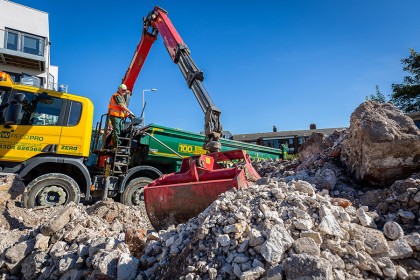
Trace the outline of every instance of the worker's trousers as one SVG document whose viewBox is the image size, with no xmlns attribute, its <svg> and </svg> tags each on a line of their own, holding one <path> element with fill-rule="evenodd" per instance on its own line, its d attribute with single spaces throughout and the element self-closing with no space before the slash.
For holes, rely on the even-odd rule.
<svg viewBox="0 0 420 280">
<path fill-rule="evenodd" d="M 112 141 L 113 147 L 116 147 L 121 145 L 121 140 L 119 139 L 124 129 L 124 118 L 122 118 L 114 116 L 110 116 L 110 120 L 112 124 L 113 129 L 112 132 Z"/>
</svg>

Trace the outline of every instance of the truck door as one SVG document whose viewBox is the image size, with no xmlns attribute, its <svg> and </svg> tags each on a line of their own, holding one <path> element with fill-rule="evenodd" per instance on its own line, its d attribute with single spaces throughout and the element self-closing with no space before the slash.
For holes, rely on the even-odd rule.
<svg viewBox="0 0 420 280">
<path fill-rule="evenodd" d="M 9 100 L 14 94 L 19 93 L 25 94 L 22 103 L 22 111 L 20 112 L 18 122 L 14 125 L 4 126 L 3 114 L 0 114 L 0 158 L 7 161 L 18 162 L 22 162 L 42 153 L 55 153 L 59 143 L 65 111 L 63 106 L 64 100 L 57 95 L 40 91 L 36 92 L 32 92 L 15 89 L 9 89 L 4 91 L 1 97 L 1 106 L 5 107 Z"/>
<path fill-rule="evenodd" d="M 86 135 L 84 128 L 86 125 L 86 121 L 81 121 L 82 109 L 82 103 L 74 100 L 68 100 L 67 103 L 66 116 L 64 125 L 62 131 L 59 148 L 58 149 L 59 153 L 63 153 L 69 155 L 79 156 L 83 156 L 85 139 L 86 137 L 90 137 L 90 135 Z M 91 125 L 91 123 L 88 124 Z"/>
<path fill-rule="evenodd" d="M 67 98 L 66 103 L 66 109 L 65 116 L 61 133 L 60 144 L 58 150 L 59 153 L 77 157 L 82 157 L 86 158 L 89 157 L 93 117 L 94 109 L 93 104 L 89 99 L 79 96 L 66 94 Z"/>
</svg>

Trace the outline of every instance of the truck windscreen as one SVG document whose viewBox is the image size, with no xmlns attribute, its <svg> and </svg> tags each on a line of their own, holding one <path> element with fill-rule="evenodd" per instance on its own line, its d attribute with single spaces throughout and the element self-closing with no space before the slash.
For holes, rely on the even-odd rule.
<svg viewBox="0 0 420 280">
<path fill-rule="evenodd" d="M 4 124 L 4 116 L 11 94 L 20 93 L 24 95 L 22 102 L 22 111 L 20 112 L 17 124 L 21 125 L 42 126 L 51 126 L 58 125 L 59 117 L 63 107 L 63 99 L 50 96 L 45 93 L 37 93 L 22 91 L 18 91 L 5 88 L 0 88 L 1 97 L 0 110 L 0 125 Z"/>
</svg>

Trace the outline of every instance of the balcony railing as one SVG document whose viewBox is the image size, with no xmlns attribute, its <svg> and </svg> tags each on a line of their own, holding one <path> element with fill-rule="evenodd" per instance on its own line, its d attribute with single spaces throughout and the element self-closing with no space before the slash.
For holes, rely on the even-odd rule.
<svg viewBox="0 0 420 280">
<path fill-rule="evenodd" d="M 45 71 L 46 65 L 46 60 L 45 55 L 48 44 L 48 40 L 46 38 L 11 29 L 0 29 L 0 64 L 2 64 L 41 71 Z"/>
<path fill-rule="evenodd" d="M 0 37 L 4 38 L 4 42 L 3 47 L 6 49 L 25 53 L 40 56 L 44 56 L 45 49 L 46 43 L 46 39 L 42 37 L 11 29 L 5 29 L 7 30 L 0 29 Z"/>
</svg>

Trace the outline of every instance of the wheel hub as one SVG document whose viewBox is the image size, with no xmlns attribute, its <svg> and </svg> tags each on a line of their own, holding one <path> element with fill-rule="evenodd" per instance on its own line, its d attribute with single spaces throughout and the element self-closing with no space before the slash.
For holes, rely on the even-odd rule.
<svg viewBox="0 0 420 280">
<path fill-rule="evenodd" d="M 133 205 L 137 205 L 136 206 L 140 205 L 141 202 L 144 201 L 143 194 L 143 188 L 139 188 L 133 193 L 132 200 Z"/>
<path fill-rule="evenodd" d="M 63 188 L 56 186 L 51 186 L 43 188 L 38 197 L 38 201 L 41 207 L 42 206 L 52 206 L 63 205 L 67 199 L 67 195 Z"/>
</svg>

